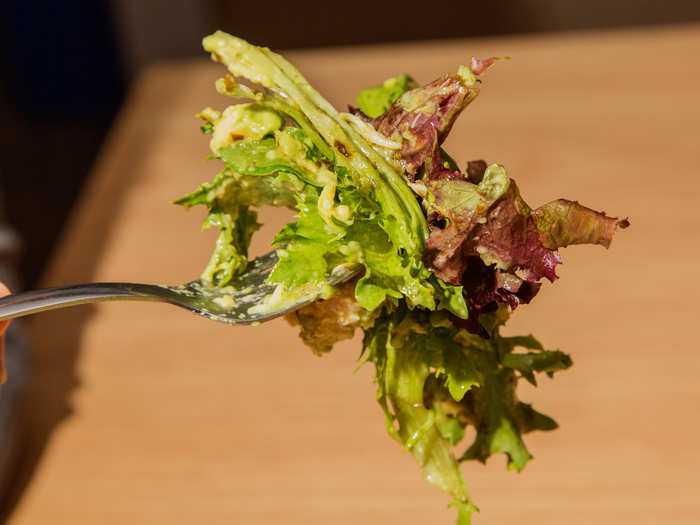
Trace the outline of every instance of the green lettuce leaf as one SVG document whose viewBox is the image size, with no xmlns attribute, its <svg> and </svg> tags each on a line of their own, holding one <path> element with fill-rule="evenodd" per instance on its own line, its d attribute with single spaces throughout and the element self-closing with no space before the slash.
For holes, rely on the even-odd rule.
<svg viewBox="0 0 700 525">
<path fill-rule="evenodd" d="M 294 175 L 307 184 L 318 187 L 323 187 L 324 182 L 316 179 L 315 175 L 277 152 L 277 140 L 273 137 L 268 137 L 254 143 L 236 143 L 220 149 L 218 155 L 232 172 L 247 175 L 259 176 L 286 172 Z"/>
<path fill-rule="evenodd" d="M 203 280 L 218 286 L 225 285 L 245 269 L 248 263 L 248 248 L 254 232 L 262 226 L 257 221 L 257 213 L 243 205 L 236 207 L 232 206 L 225 210 L 215 208 L 211 209 L 204 223 L 205 228 L 213 226 L 219 228 L 221 232 L 216 242 L 216 246 L 211 258 L 202 275 Z"/>
<path fill-rule="evenodd" d="M 365 347 L 369 353 L 368 358 L 376 364 L 378 389 L 378 399 L 384 411 L 387 427 L 393 437 L 403 444 L 419 465 L 426 480 L 442 489 L 463 505 L 464 511 L 470 514 L 475 508 L 472 503 L 458 463 L 452 450 L 451 440 L 440 431 L 438 424 L 445 423 L 436 418 L 433 410 L 424 404 L 424 390 L 426 381 L 431 375 L 431 367 L 423 352 L 427 347 L 425 337 L 400 337 L 404 333 L 409 336 L 410 326 L 414 324 L 410 312 L 400 309 L 392 314 L 380 316 L 365 337 Z M 399 337 L 389 337 L 396 327 Z M 439 348 L 429 349 L 439 353 Z M 441 359 L 435 354 L 434 359 Z"/>
<path fill-rule="evenodd" d="M 226 286 L 234 278 L 245 270 L 248 262 L 248 250 L 253 233 L 261 227 L 257 220 L 257 213 L 249 208 L 267 205 L 293 207 L 297 201 L 299 193 L 304 191 L 305 185 L 295 176 L 284 172 L 262 176 L 241 174 L 226 168 L 210 183 L 205 183 L 193 192 L 173 202 L 188 208 L 195 205 L 206 205 L 209 211 L 202 228 L 217 227 L 220 231 L 213 254 L 201 277 L 207 285 Z"/>
<path fill-rule="evenodd" d="M 475 459 L 484 462 L 490 455 L 501 453 L 507 456 L 509 468 L 521 470 L 532 457 L 522 441 L 522 434 L 535 430 L 553 430 L 557 423 L 518 400 L 515 392 L 519 377 L 525 374 L 552 373 L 570 366 L 571 360 L 563 353 L 544 350 L 532 336 L 514 337 L 500 337 L 499 328 L 508 316 L 503 309 L 484 317 L 484 328 L 488 333 L 488 339 L 455 327 L 446 314 L 439 312 L 428 313 L 399 306 L 386 309 L 365 332 L 364 346 L 367 360 L 375 364 L 378 400 L 384 412 L 387 429 L 414 456 L 427 480 L 453 496 L 459 510 L 461 523 L 469 523 L 468 516 L 475 508 L 470 499 L 452 448 L 461 442 L 468 426 L 474 426 L 476 438 L 459 460 Z M 515 350 L 521 347 L 535 350 L 524 359 Z"/>
<path fill-rule="evenodd" d="M 413 306 L 432 310 L 436 308 L 436 288 L 430 280 L 430 273 L 423 263 L 421 256 L 428 230 L 424 214 L 405 178 L 374 149 L 306 80 L 297 69 L 283 58 L 267 49 L 255 46 L 223 32 L 218 32 L 205 38 L 203 44 L 214 60 L 224 63 L 232 75 L 245 78 L 268 89 L 270 93 L 280 94 L 285 103 L 302 115 L 295 118 L 293 111 L 278 109 L 293 119 L 307 132 L 310 127 L 325 144 L 325 148 L 332 148 L 336 172 L 339 168 L 345 171 L 355 190 L 374 202 L 380 211 L 376 218 L 379 226 L 386 233 L 397 256 L 401 258 L 402 278 L 374 283 L 372 274 L 360 285 L 365 287 L 363 295 L 376 305 L 381 296 L 402 295 Z M 250 90 L 246 91 L 233 81 L 222 80 L 222 90 L 230 94 L 246 96 L 262 102 L 267 99 Z M 387 288 L 394 285 L 400 288 Z"/>
<path fill-rule="evenodd" d="M 310 190 L 299 202 L 298 206 L 299 212 L 297 220 L 286 225 L 275 237 L 274 245 L 282 247 L 277 250 L 279 261 L 272 272 L 268 282 L 281 284 L 288 289 L 293 289 L 307 283 L 323 283 L 329 274 L 329 267 L 327 259 L 332 254 L 337 253 L 340 246 L 338 234 L 330 233 L 319 213 L 316 204 L 319 196 Z"/>
<path fill-rule="evenodd" d="M 418 86 L 413 79 L 407 75 L 401 75 L 401 76 L 390 78 L 384 81 L 382 85 L 370 87 L 360 91 L 357 96 L 357 103 L 360 110 L 367 116 L 373 118 L 380 116 L 392 105 L 397 98 L 407 91 Z"/>
</svg>

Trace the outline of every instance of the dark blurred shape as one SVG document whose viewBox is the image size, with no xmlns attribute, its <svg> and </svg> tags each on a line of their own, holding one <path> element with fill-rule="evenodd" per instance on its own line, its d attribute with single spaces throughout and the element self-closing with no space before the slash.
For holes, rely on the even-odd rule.
<svg viewBox="0 0 700 525">
<path fill-rule="evenodd" d="M 235 2 L 231 0 L 214 0 L 209 3 L 216 9 L 214 13 L 220 28 L 257 43 L 280 49 L 289 48 L 455 38 L 489 35 L 679 23 L 700 20 L 700 3 L 696 0 L 589 0 L 585 2 L 570 0 L 495 0 L 487 2 L 457 0 L 385 2 L 374 0 L 356 0 L 352 2 L 337 2 L 313 0 L 302 2 L 265 2 L 263 8 L 258 2 Z"/>
<path fill-rule="evenodd" d="M 203 36 L 214 31 L 221 22 L 219 15 L 218 0 L 110 0 L 120 43 L 120 51 L 128 77 L 132 77 L 142 68 L 155 61 L 178 59 L 186 57 L 202 57 L 201 40 Z M 278 1 L 274 0 L 267 5 L 274 9 Z M 278 24 L 273 21 L 273 25 L 279 28 Z"/>
<path fill-rule="evenodd" d="M 11 323 L 6 333 L 5 358 L 7 373 L 7 382 L 0 386 L 0 512 L 4 507 L 5 497 L 11 486 L 18 469 L 26 435 L 22 411 L 25 404 L 30 378 L 30 352 L 24 332 L 22 319 Z M 12 290 L 17 288 L 16 276 L 14 271 L 15 261 L 19 245 L 19 240 L 14 232 L 0 223 L 0 280 Z"/>
<path fill-rule="evenodd" d="M 25 249 L 19 271 L 25 285 L 33 286 L 126 91 L 127 81 L 146 65 L 161 60 L 204 56 L 200 46 L 201 37 L 218 28 L 276 49 L 333 46 L 509 34 L 678 23 L 700 21 L 700 3 L 696 0 L 590 0 L 582 3 L 569 0 L 495 0 L 488 2 L 445 0 L 438 2 L 356 0 L 352 2 L 331 2 L 327 0 L 246 2 L 227 0 L 75 0 L 52 1 L 1 0 L 0 15 L 0 168 L 8 218 L 23 238 Z"/>
<path fill-rule="evenodd" d="M 113 0 L 128 70 L 133 71 L 155 59 L 201 56 L 200 40 L 203 35 L 216 29 L 222 29 L 256 43 L 279 49 L 350 45 L 509 34 L 680 23 L 700 20 L 700 3 L 695 0 L 591 0 L 584 2 L 569 0 L 496 0 L 486 2 L 447 0 L 429 2 L 412 0 L 385 2 L 374 0 L 355 0 L 351 2 L 334 2 L 327 0 L 244 2 L 229 0 L 201 0 L 197 2 L 186 0 Z"/>
<path fill-rule="evenodd" d="M 71 0 L 56 1 L 36 0 L 31 2 L 4 0 L 0 8 L 0 28 L 2 72 L 0 87 L 0 108 L 3 114 L 0 124 L 0 170 L 6 217 L 23 239 L 24 248 L 19 267 L 23 283 L 30 286 L 34 284 L 87 173 L 123 97 L 125 86 L 110 13 L 106 2 Z"/>
</svg>

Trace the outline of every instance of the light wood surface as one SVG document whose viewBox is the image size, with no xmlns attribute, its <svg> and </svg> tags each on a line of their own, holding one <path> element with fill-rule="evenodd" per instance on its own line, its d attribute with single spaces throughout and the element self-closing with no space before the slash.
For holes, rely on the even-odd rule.
<svg viewBox="0 0 700 525">
<path fill-rule="evenodd" d="M 630 219 L 633 227 L 618 234 L 609 252 L 597 246 L 565 249 L 558 283 L 545 286 L 533 304 L 517 309 L 507 332 L 535 334 L 548 346 L 570 351 L 576 365 L 535 390 L 522 385 L 521 397 L 560 422 L 559 431 L 527 435 L 526 442 L 536 458 L 520 475 L 506 470 L 503 457 L 463 466 L 474 498 L 481 509 L 474 524 L 700 524 L 700 353 L 698 349 L 700 192 L 700 26 L 682 28 L 448 42 L 292 53 L 288 55 L 337 108 L 353 102 L 357 90 L 404 71 L 425 82 L 468 61 L 471 56 L 512 55 L 486 75 L 481 96 L 462 116 L 446 146 L 460 164 L 475 157 L 503 163 L 532 206 L 564 196 Z M 282 320 L 256 328 L 223 326 L 162 304 L 114 303 L 43 314 L 31 319 L 37 368 L 29 416 L 28 459 L 10 524 L 225 524 L 233 523 L 364 524 L 453 523 L 446 496 L 424 482 L 414 461 L 386 435 L 369 366 L 354 373 L 360 340 L 340 344 L 328 357 L 315 358 Z M 136 83 L 70 223 L 44 285 L 96 280 L 179 283 L 198 275 L 210 254 L 215 232 L 199 232 L 204 210 L 184 211 L 168 202 L 213 177 L 219 167 L 203 161 L 208 147 L 193 116 L 204 105 L 223 106 L 227 101 L 214 93 L 213 82 L 224 70 L 206 60 L 162 65 L 147 70 Z M 261 215 L 268 225 L 254 245 L 261 252 L 287 215 L 267 209 Z"/>
</svg>

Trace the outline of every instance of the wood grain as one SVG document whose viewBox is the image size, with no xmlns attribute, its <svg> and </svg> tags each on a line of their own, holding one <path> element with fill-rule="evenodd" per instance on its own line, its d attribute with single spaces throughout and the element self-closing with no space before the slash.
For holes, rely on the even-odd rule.
<svg viewBox="0 0 700 525">
<path fill-rule="evenodd" d="M 535 334 L 547 345 L 571 352 L 576 366 L 534 390 L 523 385 L 520 396 L 560 422 L 559 431 L 528 436 L 527 443 L 536 458 L 521 475 L 506 471 L 503 458 L 463 466 L 475 500 L 482 507 L 475 524 L 695 524 L 700 522 L 700 359 L 697 350 L 700 164 L 700 26 L 684 28 L 399 45 L 291 53 L 292 60 L 338 108 L 352 101 L 357 90 L 404 71 L 426 82 L 477 55 L 512 55 L 486 75 L 481 96 L 464 114 L 446 145 L 460 163 L 477 157 L 504 164 L 532 206 L 563 196 L 632 220 L 632 227 L 618 235 L 610 250 L 584 246 L 564 250 L 559 282 L 546 286 L 533 304 L 516 311 L 508 331 Z M 360 341 L 341 344 L 328 357 L 315 358 L 282 320 L 256 328 L 219 325 L 164 305 L 120 303 L 43 314 L 31 320 L 38 372 L 27 416 L 31 427 L 25 476 L 17 482 L 17 501 L 9 521 L 12 525 L 97 523 L 112 524 L 247 523 L 352 524 L 452 523 L 446 496 L 423 482 L 412 459 L 385 435 L 369 366 L 354 372 Z M 141 75 L 73 216 L 45 280 L 46 285 L 95 280 L 181 283 L 199 274 L 212 248 L 214 232 L 199 232 L 202 210 L 183 211 L 168 202 L 214 176 L 217 166 L 202 161 L 208 145 L 192 115 L 205 105 L 222 106 L 226 101 L 214 93 L 213 82 L 224 71 L 205 60 L 158 65 Z M 288 215 L 275 210 L 263 210 L 266 227 L 254 247 L 260 253 Z"/>
</svg>

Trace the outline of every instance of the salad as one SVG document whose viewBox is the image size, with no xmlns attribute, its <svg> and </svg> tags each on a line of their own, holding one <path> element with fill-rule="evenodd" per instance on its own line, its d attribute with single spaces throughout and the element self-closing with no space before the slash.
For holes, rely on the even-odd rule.
<svg viewBox="0 0 700 525">
<path fill-rule="evenodd" d="M 559 350 L 546 350 L 533 336 L 505 337 L 498 332 L 514 309 L 534 299 L 544 279 L 556 280 L 555 267 L 562 262 L 558 249 L 573 244 L 598 244 L 608 247 L 615 232 L 629 223 L 561 198 L 532 209 L 502 165 L 475 160 L 460 168 L 441 146 L 459 115 L 479 95 L 480 77 L 497 59 L 475 60 L 421 87 L 407 74 L 361 91 L 349 112 L 339 112 L 318 93 L 292 64 L 272 51 L 219 31 L 203 39 L 204 48 L 231 73 L 216 82 L 216 90 L 237 100 L 223 110 L 204 108 L 200 114 L 213 156 L 224 165 L 214 179 L 174 202 L 185 207 L 204 205 L 209 209 L 204 225 L 221 230 L 213 254 L 201 277 L 208 286 L 225 287 L 247 267 L 250 238 L 260 226 L 255 208 L 269 204 L 296 210 L 296 220 L 285 225 L 272 242 L 280 258 L 267 281 L 277 286 L 267 305 L 300 288 L 317 287 L 322 299 L 286 316 L 299 329 L 302 340 L 319 356 L 331 350 L 336 341 L 351 338 L 358 329 L 364 331 L 362 360 L 376 369 L 377 396 L 388 434 L 413 456 L 426 480 L 446 492 L 457 512 L 459 525 L 467 525 L 475 509 L 459 466 L 463 460 L 485 461 L 490 455 L 505 454 L 509 469 L 522 470 L 531 458 L 522 436 L 531 431 L 556 429 L 555 421 L 518 399 L 516 391 L 520 380 L 536 385 L 540 374 L 552 375 L 571 366 L 571 358 Z M 362 265 L 361 275 L 342 285 L 330 286 L 325 282 L 335 268 L 345 264 Z M 454 452 L 471 425 L 476 436 L 461 455 Z"/>
</svg>

